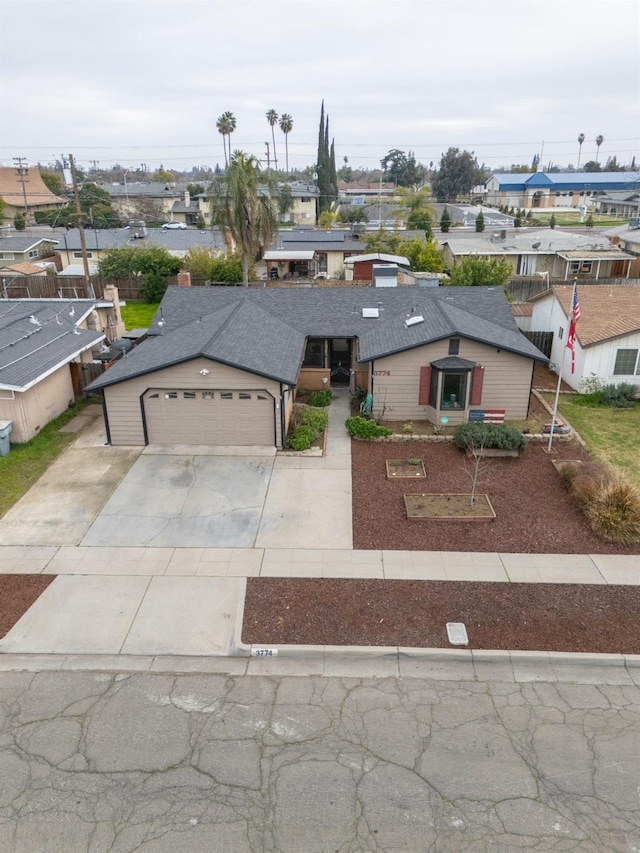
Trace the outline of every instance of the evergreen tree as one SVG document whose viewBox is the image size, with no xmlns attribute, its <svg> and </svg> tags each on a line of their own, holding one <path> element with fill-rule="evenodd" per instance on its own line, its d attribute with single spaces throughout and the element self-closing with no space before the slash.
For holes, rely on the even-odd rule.
<svg viewBox="0 0 640 853">
<path fill-rule="evenodd" d="M 337 174 L 335 160 L 334 142 L 329 145 L 329 118 L 324 111 L 324 101 L 322 101 L 319 131 L 317 163 L 316 168 L 319 197 L 319 213 L 329 210 L 333 201 L 337 198 Z"/>
<path fill-rule="evenodd" d="M 477 216 L 475 222 L 475 231 L 479 233 L 484 231 L 485 225 L 484 217 L 482 211 L 480 211 Z"/>
<path fill-rule="evenodd" d="M 445 205 L 440 221 L 440 227 L 442 233 L 448 233 L 450 229 L 451 223 L 451 217 L 446 206 Z"/>
</svg>

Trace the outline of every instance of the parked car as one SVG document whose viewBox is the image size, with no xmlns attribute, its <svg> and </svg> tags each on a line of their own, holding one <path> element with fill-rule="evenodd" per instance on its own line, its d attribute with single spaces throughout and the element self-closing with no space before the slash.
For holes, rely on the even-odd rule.
<svg viewBox="0 0 640 853">
<path fill-rule="evenodd" d="M 174 230 L 187 230 L 187 224 L 177 221 L 168 222 L 163 224 L 162 227 L 163 229 Z"/>
</svg>

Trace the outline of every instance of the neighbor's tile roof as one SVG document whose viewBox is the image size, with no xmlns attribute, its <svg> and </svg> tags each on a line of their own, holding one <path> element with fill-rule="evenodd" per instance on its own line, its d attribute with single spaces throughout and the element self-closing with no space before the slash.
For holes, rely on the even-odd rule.
<svg viewBox="0 0 640 853">
<path fill-rule="evenodd" d="M 591 346 L 611 339 L 640 331 L 640 285 L 579 285 L 577 289 L 580 308 L 580 318 L 576 327 L 577 338 L 583 347 Z M 565 314 L 569 315 L 573 289 L 572 285 L 559 285 L 552 288 Z"/>
<path fill-rule="evenodd" d="M 19 176 L 15 167 L 0 167 L 0 196 L 10 205 L 20 207 L 24 205 L 24 191 L 27 196 L 27 203 L 29 207 L 51 206 L 60 206 L 66 203 L 66 199 L 57 196 L 48 189 L 44 183 L 37 167 L 29 167 L 25 176 L 24 190 L 22 182 L 18 180 Z"/>
<path fill-rule="evenodd" d="M 159 311 L 149 331 L 153 338 L 131 352 L 91 385 L 91 389 L 107 386 L 187 360 L 203 356 L 287 383 L 295 382 L 304 351 L 306 337 L 359 338 L 361 360 L 365 361 L 417 347 L 454 335 L 459 335 L 527 357 L 545 361 L 544 357 L 517 329 L 502 288 L 426 288 L 410 287 L 377 289 L 356 287 L 302 288 L 180 287 L 168 287 L 161 306 L 163 326 L 158 325 Z M 406 327 L 406 317 L 420 313 L 425 318 L 422 323 Z M 363 318 L 362 308 L 379 308 L 379 318 Z"/>
</svg>

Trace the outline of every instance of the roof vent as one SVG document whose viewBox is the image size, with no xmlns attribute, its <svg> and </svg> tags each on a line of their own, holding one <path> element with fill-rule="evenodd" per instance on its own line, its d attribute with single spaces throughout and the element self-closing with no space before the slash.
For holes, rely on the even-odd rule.
<svg viewBox="0 0 640 853">
<path fill-rule="evenodd" d="M 368 308 L 364 307 L 362 310 L 362 318 L 379 318 L 379 308 Z"/>
<path fill-rule="evenodd" d="M 405 321 L 405 326 L 408 327 L 416 325 L 424 322 L 424 317 L 421 315 L 417 315 L 409 317 Z"/>
</svg>

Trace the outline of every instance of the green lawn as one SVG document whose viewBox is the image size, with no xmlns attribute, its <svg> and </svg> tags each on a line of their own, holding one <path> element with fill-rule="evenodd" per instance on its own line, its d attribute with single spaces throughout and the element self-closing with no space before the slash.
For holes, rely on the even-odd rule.
<svg viewBox="0 0 640 853">
<path fill-rule="evenodd" d="M 621 469 L 636 486 L 640 489 L 640 403 L 635 403 L 632 409 L 617 409 L 612 407 L 600 406 L 592 408 L 576 405 L 572 400 L 561 395 L 559 403 L 559 412 L 576 430 L 587 444 L 587 448 L 594 458 L 605 460 Z M 553 404 L 552 398 L 549 402 Z"/>
<path fill-rule="evenodd" d="M 22 444 L 12 444 L 8 455 L 0 458 L 0 517 L 24 495 L 33 484 L 46 470 L 49 466 L 77 436 L 72 433 L 61 433 L 60 429 L 87 405 L 81 401 L 48 424 L 29 442 Z"/>
<path fill-rule="evenodd" d="M 543 211 L 539 209 L 532 209 L 533 216 L 545 224 L 548 224 L 552 214 L 555 216 L 556 226 L 567 226 L 584 225 L 585 223 L 580 221 L 580 215 L 579 211 L 573 212 L 559 212 L 555 213 L 549 208 Z M 594 227 L 612 227 L 626 224 L 628 219 L 602 214 L 592 214 Z"/>
<path fill-rule="evenodd" d="M 127 330 L 138 328 L 147 328 L 149 327 L 158 308 L 158 303 L 150 303 L 127 300 L 126 305 L 121 306 L 121 314 Z"/>
</svg>

